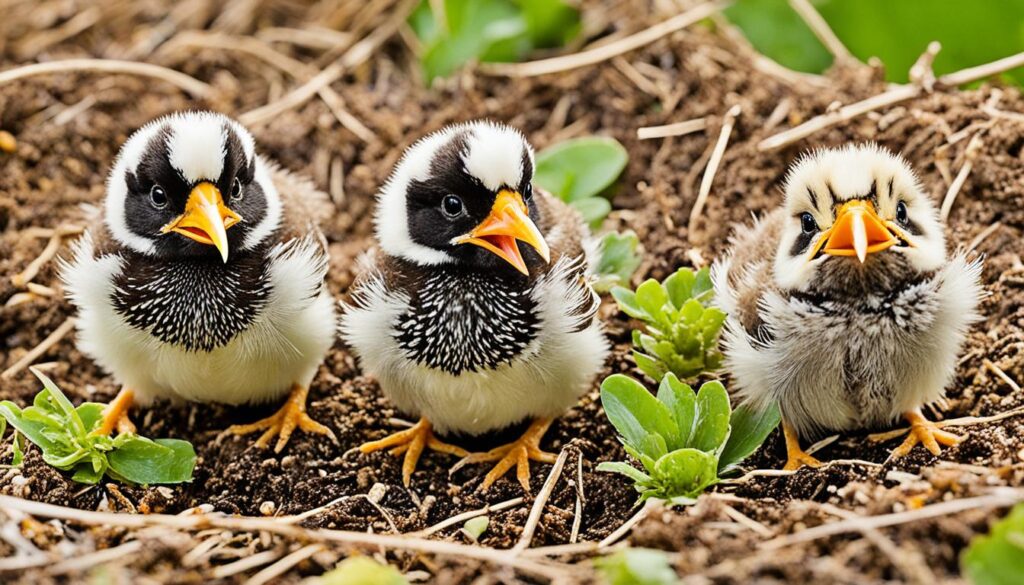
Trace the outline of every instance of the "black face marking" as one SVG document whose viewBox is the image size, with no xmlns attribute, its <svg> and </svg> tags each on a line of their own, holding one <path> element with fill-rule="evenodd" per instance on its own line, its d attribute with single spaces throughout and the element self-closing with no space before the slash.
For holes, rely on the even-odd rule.
<svg viewBox="0 0 1024 585">
<path fill-rule="evenodd" d="M 406 210 L 410 237 L 415 243 L 451 254 L 462 263 L 485 269 L 516 273 L 516 269 L 496 255 L 478 246 L 466 244 L 452 244 L 453 240 L 470 232 L 489 215 L 498 193 L 487 188 L 464 168 L 463 156 L 467 148 L 468 130 L 456 134 L 434 154 L 428 179 L 410 181 L 406 194 Z M 532 190 L 533 167 L 525 146 L 521 154 L 524 173 L 519 185 L 501 186 L 518 192 L 523 196 L 530 218 L 538 222 L 539 211 L 532 197 L 527 196 Z M 540 265 L 544 262 L 530 246 L 520 243 L 520 250 L 528 266 Z M 456 215 L 453 205 L 449 210 L 447 199 L 454 194 L 461 202 L 462 208 Z"/>
<path fill-rule="evenodd" d="M 168 143 L 171 133 L 170 125 L 165 125 L 150 139 L 136 168 L 126 171 L 125 221 L 130 232 L 154 242 L 156 256 L 164 258 L 201 257 L 218 258 L 219 254 L 215 247 L 198 243 L 177 233 L 161 234 L 161 229 L 184 212 L 189 195 L 198 182 L 190 182 L 171 164 Z M 233 251 L 239 248 L 252 228 L 265 218 L 267 213 L 266 195 L 255 179 L 256 159 L 247 160 L 241 139 L 226 121 L 221 129 L 226 135 L 223 168 L 220 177 L 206 177 L 202 180 L 212 182 L 221 193 L 227 206 L 241 215 L 244 221 L 227 230 L 229 249 Z M 154 205 L 153 189 L 158 187 L 167 203 L 162 206 Z M 237 180 L 241 186 L 241 197 L 231 198 Z"/>
<path fill-rule="evenodd" d="M 808 185 L 807 190 L 808 195 L 810 198 L 812 203 L 812 207 L 820 210 L 819 206 L 818 197 Z"/>
<path fill-rule="evenodd" d="M 813 242 L 820 232 L 819 227 L 813 217 L 809 212 L 804 212 L 797 216 L 797 220 L 801 222 L 801 231 L 790 250 L 790 256 L 798 256 L 807 252 Z"/>
<path fill-rule="evenodd" d="M 418 279 L 410 288 L 414 291 L 409 307 L 396 325 L 398 342 L 408 357 L 420 365 L 458 375 L 464 371 L 475 372 L 493 369 L 516 358 L 537 335 L 538 320 L 535 314 L 536 307 L 531 295 L 532 288 L 519 279 L 506 277 L 498 273 L 487 274 L 455 265 L 446 265 L 432 270 Z"/>
<path fill-rule="evenodd" d="M 172 263 L 131 252 L 123 253 L 125 267 L 114 282 L 113 303 L 116 311 L 133 327 L 147 332 L 162 342 L 178 345 L 190 351 L 211 351 L 228 343 L 251 324 L 266 304 L 271 288 L 266 267 L 265 246 L 239 254 L 227 265 L 218 258 L 201 257 L 181 259 Z"/>
</svg>

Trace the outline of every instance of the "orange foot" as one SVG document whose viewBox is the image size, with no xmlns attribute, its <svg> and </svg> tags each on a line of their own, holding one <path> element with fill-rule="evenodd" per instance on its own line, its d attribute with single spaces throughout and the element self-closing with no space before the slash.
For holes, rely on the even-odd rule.
<svg viewBox="0 0 1024 585">
<path fill-rule="evenodd" d="M 96 435 L 110 435 L 115 428 L 119 434 L 136 433 L 136 428 L 129 418 L 128 413 L 134 399 L 134 391 L 127 387 L 122 387 L 117 396 L 104 409 L 100 423 L 92 433 Z"/>
<path fill-rule="evenodd" d="M 948 446 L 953 446 L 959 443 L 963 437 L 941 430 L 943 424 L 928 421 L 918 409 L 904 413 L 904 417 L 911 425 L 908 435 L 901 445 L 894 449 L 892 453 L 892 458 L 900 458 L 908 455 L 915 446 L 919 443 L 923 444 L 932 454 L 937 456 L 941 454 L 941 445 Z M 875 440 L 883 440 L 891 435 L 883 433 L 878 435 L 872 435 L 871 438 Z"/>
<path fill-rule="evenodd" d="M 816 468 L 822 465 L 821 461 L 802 450 L 800 446 L 798 437 L 795 431 L 787 422 L 783 421 L 783 428 L 787 451 L 787 461 L 783 469 L 787 471 L 794 471 L 799 469 L 805 465 L 809 467 Z"/>
<path fill-rule="evenodd" d="M 337 440 L 333 432 L 327 427 L 317 422 L 306 414 L 306 400 L 309 388 L 295 383 L 285 404 L 273 415 L 250 424 L 234 425 L 229 428 L 228 432 L 238 435 L 243 435 L 261 430 L 265 431 L 255 443 L 257 447 L 266 448 L 274 436 L 278 437 L 274 450 L 277 454 L 283 450 L 293 432 L 297 428 L 307 432 L 326 435 L 336 442 Z"/>
<path fill-rule="evenodd" d="M 390 448 L 390 453 L 396 456 L 405 454 L 402 467 L 402 475 L 403 483 L 407 488 L 410 484 L 412 475 L 415 470 L 422 451 L 427 447 L 433 450 L 462 457 L 469 455 L 467 451 L 459 447 L 438 440 L 433 432 L 431 423 L 425 418 L 421 418 L 413 427 L 390 435 L 379 440 L 365 443 L 359 447 L 360 451 L 365 454 L 383 449 Z"/>
<path fill-rule="evenodd" d="M 554 454 L 540 450 L 540 442 L 552 422 L 552 419 L 536 419 L 518 440 L 508 444 L 500 446 L 487 452 L 470 454 L 456 464 L 453 468 L 453 472 L 466 465 L 494 461 L 498 461 L 490 472 L 486 475 L 480 489 L 486 491 L 515 464 L 517 478 L 525 491 L 530 494 L 530 475 L 529 464 L 530 460 L 546 463 L 554 463 L 557 458 Z"/>
</svg>

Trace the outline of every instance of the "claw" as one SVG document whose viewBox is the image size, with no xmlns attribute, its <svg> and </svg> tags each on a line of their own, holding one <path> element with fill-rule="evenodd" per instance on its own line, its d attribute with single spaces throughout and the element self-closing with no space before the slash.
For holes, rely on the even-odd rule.
<svg viewBox="0 0 1024 585">
<path fill-rule="evenodd" d="M 900 458 L 909 454 L 919 442 L 934 455 L 939 456 L 942 450 L 940 446 L 954 446 L 961 441 L 962 437 L 946 431 L 941 430 L 943 424 L 927 420 L 919 410 L 907 411 L 904 416 L 911 425 L 908 435 L 901 445 L 894 449 L 892 453 L 893 458 Z"/>
<path fill-rule="evenodd" d="M 117 396 L 105 407 L 100 423 L 92 433 L 96 435 L 110 435 L 115 428 L 119 434 L 136 433 L 136 428 L 128 416 L 128 412 L 134 400 L 134 391 L 127 387 L 122 387 Z"/>
<path fill-rule="evenodd" d="M 557 455 L 540 450 L 540 442 L 552 422 L 552 419 L 538 419 L 531 424 L 521 437 L 512 443 L 500 446 L 487 452 L 470 454 L 462 459 L 453 467 L 452 472 L 468 464 L 498 461 L 485 477 L 479 489 L 485 491 L 514 466 L 516 467 L 516 477 L 526 493 L 530 493 L 530 479 L 529 460 L 552 464 L 557 459 Z"/>
<path fill-rule="evenodd" d="M 782 470 L 790 471 L 794 471 L 799 469 L 804 466 L 815 468 L 822 466 L 822 462 L 804 451 L 800 446 L 798 437 L 795 430 L 784 420 L 783 425 L 784 434 L 787 450 L 787 461 Z"/>
<path fill-rule="evenodd" d="M 468 455 L 467 451 L 457 446 L 442 442 L 434 435 L 431 423 L 425 418 L 421 418 L 413 427 L 390 435 L 381 439 L 365 443 L 358 448 L 363 454 L 390 448 L 389 453 L 395 456 L 405 455 L 402 467 L 402 477 L 404 486 L 408 487 L 422 452 L 425 448 L 462 457 Z"/>
<path fill-rule="evenodd" d="M 243 435 L 262 430 L 266 430 L 255 443 L 257 447 L 266 448 L 276 435 L 278 439 L 274 448 L 275 453 L 281 452 L 288 442 L 295 429 L 298 428 L 307 432 L 326 435 L 336 442 L 336 438 L 332 430 L 309 417 L 306 411 L 306 400 L 309 388 L 295 384 L 286 402 L 274 415 L 250 424 L 236 425 L 229 427 L 228 432 L 238 435 Z"/>
</svg>

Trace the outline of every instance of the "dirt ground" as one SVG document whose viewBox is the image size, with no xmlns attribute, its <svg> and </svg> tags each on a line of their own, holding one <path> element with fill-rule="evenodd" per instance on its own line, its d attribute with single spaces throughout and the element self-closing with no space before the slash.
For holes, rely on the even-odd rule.
<svg viewBox="0 0 1024 585">
<path fill-rule="evenodd" d="M 829 110 L 830 104 L 854 102 L 885 90 L 880 69 L 852 67 L 796 83 L 756 69 L 750 49 L 707 26 L 695 26 L 613 60 L 560 74 L 514 80 L 467 71 L 427 89 L 417 77 L 408 33 L 396 34 L 330 86 L 370 131 L 369 141 L 342 127 L 322 100 L 315 98 L 251 127 L 261 152 L 331 191 L 337 210 L 323 229 L 331 243 L 330 289 L 340 299 L 352 281 L 356 256 L 370 244 L 373 194 L 407 144 L 447 123 L 486 116 L 518 126 L 538 148 L 573 136 L 599 134 L 616 137 L 631 154 L 606 229 L 632 228 L 647 250 L 636 280 L 665 277 L 675 267 L 711 261 L 725 250 L 731 229 L 781 202 L 780 183 L 789 164 L 807 148 L 870 140 L 905 154 L 937 202 L 965 163 L 972 136 L 982 141 L 949 219 L 949 242 L 985 255 L 983 321 L 973 329 L 941 418 L 996 415 L 1024 405 L 1024 394 L 995 373 L 1024 381 L 1024 242 L 1024 117 L 1024 102 L 1018 89 L 989 85 L 967 91 L 933 93 L 832 127 L 775 151 L 758 151 L 759 140 Z M 92 57 L 144 60 L 184 72 L 213 86 L 212 97 L 197 100 L 167 83 L 133 76 L 92 73 L 46 75 L 0 85 L 0 128 L 16 136 L 17 150 L 0 157 L 0 306 L 21 291 L 11 281 L 48 243 L 25 230 L 80 223 L 103 197 L 105 176 L 119 146 L 133 130 L 156 116 L 183 109 L 212 108 L 235 116 L 278 99 L 298 82 L 250 51 L 176 44 L 185 30 L 207 28 L 224 40 L 243 33 L 267 40 L 274 27 L 335 27 L 357 39 L 388 21 L 391 2 L 370 2 L 356 18 L 346 2 L 228 1 L 186 0 L 199 16 L 152 0 L 96 6 L 81 1 L 8 1 L 0 36 L 0 71 L 29 61 Z M 852 514 L 877 515 L 982 493 L 993 486 L 1024 486 L 1024 416 L 960 428 L 966 440 L 935 458 L 919 447 L 906 460 L 887 461 L 892 444 L 873 444 L 862 434 L 841 437 L 817 453 L 829 466 L 720 486 L 693 508 L 653 511 L 628 536 L 629 544 L 672 551 L 675 566 L 688 583 L 792 583 L 959 582 L 958 555 L 1003 510 L 980 509 L 870 532 L 831 537 L 778 549 L 758 547 L 763 541 Z M 396 413 L 339 342 L 329 354 L 312 387 L 309 413 L 336 432 L 339 444 L 298 432 L 280 456 L 254 447 L 251 439 L 224 435 L 230 424 L 252 421 L 274 409 L 194 405 L 140 410 L 134 417 L 144 435 L 189 439 L 200 454 L 194 482 L 177 488 L 85 487 L 43 464 L 37 450 L 29 449 L 23 468 L 0 469 L 0 493 L 90 510 L 175 513 L 203 504 L 234 515 L 296 514 L 345 498 L 305 521 L 306 526 L 384 533 L 418 531 L 457 514 L 524 495 L 512 476 L 502 479 L 486 494 L 476 490 L 487 467 L 467 467 L 449 476 L 449 457 L 426 453 L 409 489 L 402 488 L 399 461 L 385 454 L 361 455 L 352 448 L 394 430 Z M 620 477 L 594 471 L 598 462 L 625 458 L 596 400 L 594 390 L 552 427 L 543 446 L 554 453 L 568 446 L 570 456 L 533 539 L 533 546 L 569 543 L 579 488 L 585 494 L 579 541 L 599 541 L 636 513 L 633 490 Z M 205 582 L 216 567 L 272 546 L 260 537 L 237 537 L 191 565 L 183 560 L 195 544 L 162 541 L 102 569 L 122 582 Z M 59 295 L 0 308 L 0 369 L 9 367 L 75 313 Z M 37 360 L 74 400 L 107 400 L 116 393 L 115 382 L 80 353 L 69 335 Z M 465 559 L 393 553 L 391 562 L 439 583 L 511 582 L 521 577 Z M 661 3 L 585 1 L 589 40 L 634 32 L 662 19 Z M 688 217 L 726 109 L 736 103 L 742 107 L 696 233 L 688 234 Z M 506 549 L 518 540 L 533 500 L 492 514 L 480 544 Z M 602 375 L 632 371 L 628 321 L 607 298 L 601 314 L 616 348 Z M 37 545 L 56 551 L 61 540 L 102 547 L 126 541 L 124 529 L 68 530 L 36 537 Z M 639 141 L 636 128 L 708 116 L 707 130 L 682 137 Z M 336 50 L 266 40 L 278 52 L 320 69 L 341 54 Z M 40 388 L 24 369 L 0 384 L 0 397 L 27 403 Z M 778 431 L 746 465 L 750 469 L 779 469 L 785 456 Z M 298 565 L 279 582 L 292 582 L 330 567 L 339 556 L 322 553 Z M 58 579 L 35 569 L 0 577 L 28 584 Z M 55 262 L 48 262 L 32 282 L 59 289 Z M 515 429 L 471 444 L 480 450 L 513 436 Z M 68 23 L 84 13 L 92 22 L 77 34 Z M 534 464 L 534 493 L 551 468 Z M 458 524 L 440 535 L 464 543 Z M 0 538 L 0 557 L 14 553 L 10 543 Z M 9 439 L 0 448 L 0 461 L 9 461 Z M 243 572 L 223 578 L 242 583 Z M 65 35 L 46 35 L 60 25 Z"/>
</svg>

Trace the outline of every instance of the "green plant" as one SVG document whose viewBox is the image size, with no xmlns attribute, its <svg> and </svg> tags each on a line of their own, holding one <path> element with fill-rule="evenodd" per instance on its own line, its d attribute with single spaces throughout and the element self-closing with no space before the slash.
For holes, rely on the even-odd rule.
<svg viewBox="0 0 1024 585">
<path fill-rule="evenodd" d="M 649 278 L 633 292 L 623 287 L 614 287 L 611 292 L 621 310 L 631 317 L 644 321 L 646 332 L 633 331 L 634 358 L 639 369 L 653 380 L 661 380 L 668 371 L 687 381 L 703 372 L 714 371 L 720 367 L 723 357 L 718 347 L 719 338 L 726 316 L 721 310 L 710 306 L 713 290 L 708 268 L 704 268 L 695 273 L 687 268 L 681 268 L 661 283 Z"/>
<path fill-rule="evenodd" d="M 616 232 L 607 233 L 602 239 L 601 246 L 601 254 L 596 267 L 597 280 L 592 287 L 599 293 L 608 293 L 613 287 L 628 285 L 631 277 L 641 263 L 642 259 L 639 249 L 639 240 L 637 234 L 631 230 L 620 233 Z"/>
<path fill-rule="evenodd" d="M 408 585 L 406 578 L 396 569 L 388 565 L 379 563 L 371 558 L 364 556 L 352 556 L 339 563 L 335 568 L 319 577 L 315 582 L 325 585 Z"/>
<path fill-rule="evenodd" d="M 666 554 L 662 551 L 642 548 L 626 548 L 616 553 L 596 560 L 595 565 L 599 573 L 607 585 L 676 585 L 679 581 L 677 575 L 670 565 Z"/>
<path fill-rule="evenodd" d="M 0 401 L 0 416 L 21 434 L 41 449 L 44 462 L 56 468 L 73 472 L 72 479 L 81 483 L 96 484 L 106 475 L 115 480 L 138 484 L 167 484 L 191 481 L 196 458 L 192 445 L 186 441 L 171 439 L 152 440 L 133 434 L 124 434 L 114 437 L 92 434 L 101 422 L 104 405 L 87 401 L 76 408 L 50 379 L 38 371 L 32 370 L 45 387 L 35 397 L 32 406 L 22 409 L 10 401 Z M 20 458 L 20 446 L 15 436 L 15 459 Z"/>
<path fill-rule="evenodd" d="M 1024 504 L 1017 504 L 1005 518 L 993 524 L 990 534 L 975 537 L 961 557 L 961 565 L 969 580 L 976 585 L 1013 585 L 1021 582 L 1021 577 L 1024 573 Z"/>
<path fill-rule="evenodd" d="M 603 196 L 621 174 L 628 161 L 628 154 L 624 147 L 614 138 L 591 136 L 572 139 L 555 144 L 537 153 L 536 162 L 535 180 L 538 185 L 552 193 L 578 210 L 591 227 L 596 229 L 612 209 L 608 199 Z"/>
<path fill-rule="evenodd" d="M 460 531 L 467 536 L 473 543 L 476 543 L 489 526 L 489 518 L 486 516 L 480 516 L 467 520 Z"/>
<path fill-rule="evenodd" d="M 720 475 L 730 471 L 759 446 L 780 420 L 778 409 L 756 414 L 743 406 L 732 412 L 727 391 L 719 381 L 705 382 L 697 392 L 669 372 L 662 380 L 655 397 L 643 385 L 628 376 L 617 374 L 605 379 L 601 387 L 601 401 L 607 417 L 618 432 L 625 451 L 644 466 L 641 470 L 626 462 L 603 462 L 597 470 L 620 473 L 632 479 L 642 501 L 652 497 L 678 504 L 688 504 L 707 488 L 719 482 Z"/>
<path fill-rule="evenodd" d="M 559 0 L 444 0 L 434 3 L 423 0 L 410 16 L 409 24 L 422 43 L 421 65 L 428 82 L 438 77 L 446 77 L 471 59 L 486 62 L 518 61 L 533 49 L 561 46 L 575 38 L 581 29 L 578 11 Z M 433 6 L 443 7 L 443 14 L 435 14 Z"/>
</svg>

